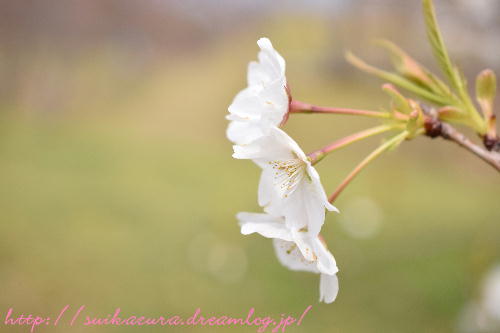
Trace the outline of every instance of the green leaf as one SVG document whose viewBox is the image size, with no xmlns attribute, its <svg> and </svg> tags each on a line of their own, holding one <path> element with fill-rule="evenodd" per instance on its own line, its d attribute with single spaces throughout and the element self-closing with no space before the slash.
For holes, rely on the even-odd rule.
<svg viewBox="0 0 500 333">
<path fill-rule="evenodd" d="M 457 91 L 460 91 L 462 85 L 460 81 L 461 80 L 454 65 L 452 63 L 449 56 L 438 26 L 434 5 L 432 0 L 423 0 L 423 8 L 428 38 L 435 56 L 442 71 Z"/>
<path fill-rule="evenodd" d="M 495 73 L 491 70 L 488 69 L 483 71 L 477 76 L 476 83 L 476 95 L 478 100 L 482 100 L 489 101 L 492 103 L 495 97 L 497 88 L 496 83 L 496 78 Z"/>
<path fill-rule="evenodd" d="M 427 87 L 432 84 L 432 80 L 428 77 L 426 72 L 420 64 L 412 58 L 395 44 L 387 40 L 378 40 L 376 43 L 386 49 L 390 53 L 391 59 L 396 70 L 402 75 L 418 84 L 422 86 Z"/>
<path fill-rule="evenodd" d="M 397 74 L 382 70 L 368 64 L 359 58 L 354 55 L 350 52 L 346 52 L 346 57 L 347 61 L 356 67 L 368 73 L 376 76 L 391 83 L 409 91 L 427 100 L 440 105 L 446 105 L 450 102 L 444 97 L 438 95 L 425 89 L 413 82 Z"/>
<path fill-rule="evenodd" d="M 463 75 L 452 63 L 449 56 L 438 26 L 434 5 L 432 0 L 423 0 L 423 7 L 427 31 L 428 38 L 432 47 L 435 56 L 442 70 L 454 89 L 455 89 L 461 103 L 454 105 L 461 108 L 462 108 L 468 113 L 469 117 L 466 123 L 480 134 L 484 134 L 486 130 L 485 122 L 481 118 L 470 97 L 467 90 L 467 83 Z"/>
<path fill-rule="evenodd" d="M 438 109 L 438 115 L 439 119 L 443 121 L 466 125 L 468 125 L 468 124 L 470 120 L 469 118 L 469 114 L 462 110 L 458 108 L 451 106 L 448 106 Z"/>
<path fill-rule="evenodd" d="M 476 98 L 483 112 L 483 115 L 487 125 L 487 130 L 488 134 L 492 137 L 496 137 L 496 130 L 495 117 L 493 113 L 494 107 L 493 107 L 497 89 L 495 73 L 491 70 L 487 69 L 482 71 L 477 77 L 476 82 Z"/>
<path fill-rule="evenodd" d="M 447 104 L 452 104 L 460 103 L 460 99 L 452 92 L 448 85 L 447 85 L 435 75 L 429 72 L 427 74 L 432 81 L 433 81 L 436 92 L 438 92 L 442 94 L 442 95 L 449 96 L 450 100 L 451 101 Z"/>
<path fill-rule="evenodd" d="M 395 44 L 387 40 L 378 40 L 377 44 L 389 51 L 394 67 L 400 74 L 426 89 L 439 95 L 444 96 L 449 99 L 448 105 L 457 101 L 458 99 L 451 91 L 449 87 L 442 81 L 434 75 L 427 69 Z"/>
</svg>

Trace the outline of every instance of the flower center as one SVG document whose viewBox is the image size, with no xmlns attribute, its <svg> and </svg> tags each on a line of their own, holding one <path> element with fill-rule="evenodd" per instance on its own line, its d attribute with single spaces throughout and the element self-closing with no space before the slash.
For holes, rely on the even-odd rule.
<svg viewBox="0 0 500 333">
<path fill-rule="evenodd" d="M 279 186 L 280 191 L 284 199 L 294 192 L 300 182 L 306 174 L 306 163 L 299 159 L 291 159 L 289 160 L 283 160 L 273 161 L 269 162 L 269 163 L 275 171 L 274 179 L 275 181 L 275 185 Z"/>
</svg>

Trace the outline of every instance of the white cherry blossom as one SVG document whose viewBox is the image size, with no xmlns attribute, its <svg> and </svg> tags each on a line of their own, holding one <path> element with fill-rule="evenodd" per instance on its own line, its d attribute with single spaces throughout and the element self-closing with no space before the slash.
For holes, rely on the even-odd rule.
<svg viewBox="0 0 500 333">
<path fill-rule="evenodd" d="M 285 61 L 281 56 L 273 47 L 269 39 L 265 38 L 260 38 L 257 43 L 261 50 L 258 55 L 258 61 L 249 62 L 247 77 L 248 86 L 236 95 L 232 103 L 228 108 L 229 114 L 226 119 L 231 120 L 227 130 L 227 137 L 236 144 L 241 145 L 247 144 L 260 137 L 266 135 L 269 129 L 279 125 L 287 115 L 289 106 L 289 99 L 286 87 L 285 66 Z"/>
<path fill-rule="evenodd" d="M 312 237 L 306 232 L 295 232 L 287 228 L 283 217 L 274 217 L 268 214 L 246 213 L 239 213 L 237 217 L 240 221 L 241 231 L 245 235 L 253 233 L 258 233 L 265 237 L 273 239 L 276 254 L 281 264 L 292 270 L 301 271 L 305 271 L 320 274 L 320 300 L 326 303 L 330 303 L 334 301 L 338 292 L 338 280 L 336 274 L 338 270 L 334 257 L 327 249 L 320 236 Z"/>
<path fill-rule="evenodd" d="M 312 272 L 320 274 L 320 302 L 331 303 L 336 299 L 339 289 L 339 285 L 337 276 L 338 268 L 336 267 L 334 258 L 322 242 L 320 238 L 315 238 L 312 242 L 315 252 L 314 252 L 318 259 L 312 262 L 305 259 L 302 255 L 295 243 L 275 238 L 273 242 L 276 254 L 280 262 L 286 267 L 292 270 Z M 335 268 L 326 273 L 319 269 L 320 265 L 318 263 L 321 261 L 328 261 L 332 262 L 330 265 Z"/>
<path fill-rule="evenodd" d="M 283 131 L 277 128 L 272 128 L 268 135 L 244 146 L 234 146 L 234 151 L 233 157 L 241 159 L 251 159 L 262 168 L 258 192 L 258 201 L 260 206 L 264 207 L 265 211 L 274 216 L 283 216 L 288 228 L 294 232 L 307 231 L 310 236 L 314 237 L 318 235 L 324 222 L 325 216 L 325 209 L 332 211 L 338 211 L 335 207 L 329 203 L 318 173 L 312 165 L 310 160 L 294 140 Z"/>
</svg>

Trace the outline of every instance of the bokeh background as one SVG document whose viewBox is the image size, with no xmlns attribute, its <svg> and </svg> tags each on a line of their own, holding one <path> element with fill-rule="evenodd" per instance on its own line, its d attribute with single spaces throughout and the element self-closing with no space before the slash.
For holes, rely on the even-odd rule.
<svg viewBox="0 0 500 333">
<path fill-rule="evenodd" d="M 450 143 L 422 138 L 407 142 L 369 167 L 336 202 L 343 214 L 328 214 L 324 234 L 340 268 L 341 291 L 334 305 L 318 304 L 318 275 L 289 271 L 278 264 L 270 241 L 259 236 L 241 236 L 234 215 L 239 211 L 257 211 L 256 194 L 259 171 L 251 162 L 231 159 L 231 145 L 225 138 L 225 113 L 235 93 L 245 86 L 246 64 L 257 57 L 256 39 L 267 35 L 287 61 L 287 76 L 295 98 L 320 105 L 377 109 L 387 107 L 388 100 L 380 90 L 381 82 L 356 71 L 345 63 L 343 55 L 346 48 L 383 67 L 388 64 L 383 52 L 370 43 L 373 38 L 391 38 L 431 68 L 435 68 L 422 23 L 420 1 L 375 0 L 273 1 L 127 0 L 14 1 L 2 0 L 0 6 L 0 308 L 3 319 L 9 306 L 17 312 L 52 316 L 68 303 L 73 309 L 86 304 L 85 315 L 104 317 L 120 306 L 123 314 L 174 315 L 190 316 L 198 306 L 204 314 L 244 316 L 251 306 L 264 315 L 299 314 L 310 303 L 314 307 L 300 327 L 290 327 L 289 332 L 463 332 L 463 308 L 480 297 L 483 277 L 500 259 L 499 176 L 491 167 Z M 484 67 L 500 70 L 500 5 L 499 1 L 436 0 L 439 18 L 452 54 L 471 79 Z M 335 139 L 374 124 L 372 120 L 333 116 L 295 115 L 285 129 L 309 152 Z M 375 138 L 335 153 L 318 165 L 327 192 L 331 192 L 352 167 L 381 141 Z M 160 331 L 166 328 L 70 328 L 62 324 L 58 327 L 41 327 L 38 332 Z M 256 331 L 252 328 L 167 328 L 173 331 Z M 2 326 L 1 331 L 26 332 L 28 328 L 14 329 Z"/>
</svg>

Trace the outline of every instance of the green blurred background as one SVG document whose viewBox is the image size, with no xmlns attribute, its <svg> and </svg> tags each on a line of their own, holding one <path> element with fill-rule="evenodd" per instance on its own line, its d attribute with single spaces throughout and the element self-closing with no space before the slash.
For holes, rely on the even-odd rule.
<svg viewBox="0 0 500 333">
<path fill-rule="evenodd" d="M 251 306 L 261 315 L 300 314 L 309 303 L 314 306 L 300 327 L 289 327 L 289 332 L 455 332 L 464 303 L 476 297 L 483 273 L 500 260 L 499 176 L 491 167 L 450 143 L 422 138 L 407 142 L 369 167 L 336 202 L 343 214 L 328 214 L 323 233 L 339 264 L 341 289 L 335 304 L 318 304 L 318 275 L 288 271 L 277 262 L 270 241 L 259 236 L 241 236 L 234 216 L 238 211 L 258 211 L 256 196 L 259 170 L 250 162 L 231 159 L 231 144 L 225 138 L 226 110 L 237 91 L 244 87 L 247 62 L 256 58 L 258 37 L 268 36 L 287 61 L 287 78 L 295 98 L 320 105 L 377 109 L 387 106 L 387 100 L 379 88 L 381 83 L 345 65 L 343 53 L 346 48 L 384 66 L 383 54 L 368 43 L 374 37 L 388 37 L 410 50 L 433 69 L 419 11 L 420 1 L 229 1 L 0 1 L 0 219 L 0 312 L 3 319 L 9 306 L 20 312 L 52 316 L 65 305 L 86 305 L 85 315 L 104 317 L 120 306 L 123 315 L 191 315 L 198 306 L 205 315 L 245 316 Z M 453 52 L 471 76 L 484 67 L 499 68 L 500 56 L 492 57 L 496 43 L 485 43 L 492 30 L 499 32 L 497 19 L 486 20 L 487 15 L 500 12 L 497 2 L 470 1 L 436 1 Z M 344 117 L 295 115 L 285 127 L 307 153 L 349 133 L 377 123 L 371 120 Z M 317 166 L 327 192 L 331 192 L 352 167 L 381 141 L 372 139 L 333 154 Z M 166 328 L 69 327 L 62 324 L 57 327 L 39 327 L 38 332 L 160 331 Z M 257 331 L 253 328 L 167 328 L 175 331 Z M 467 35 L 455 25 L 467 18 Z M 29 329 L 2 326 L 0 330 L 25 332 Z M 486 50 L 477 48 L 477 35 L 482 37 Z"/>
</svg>

